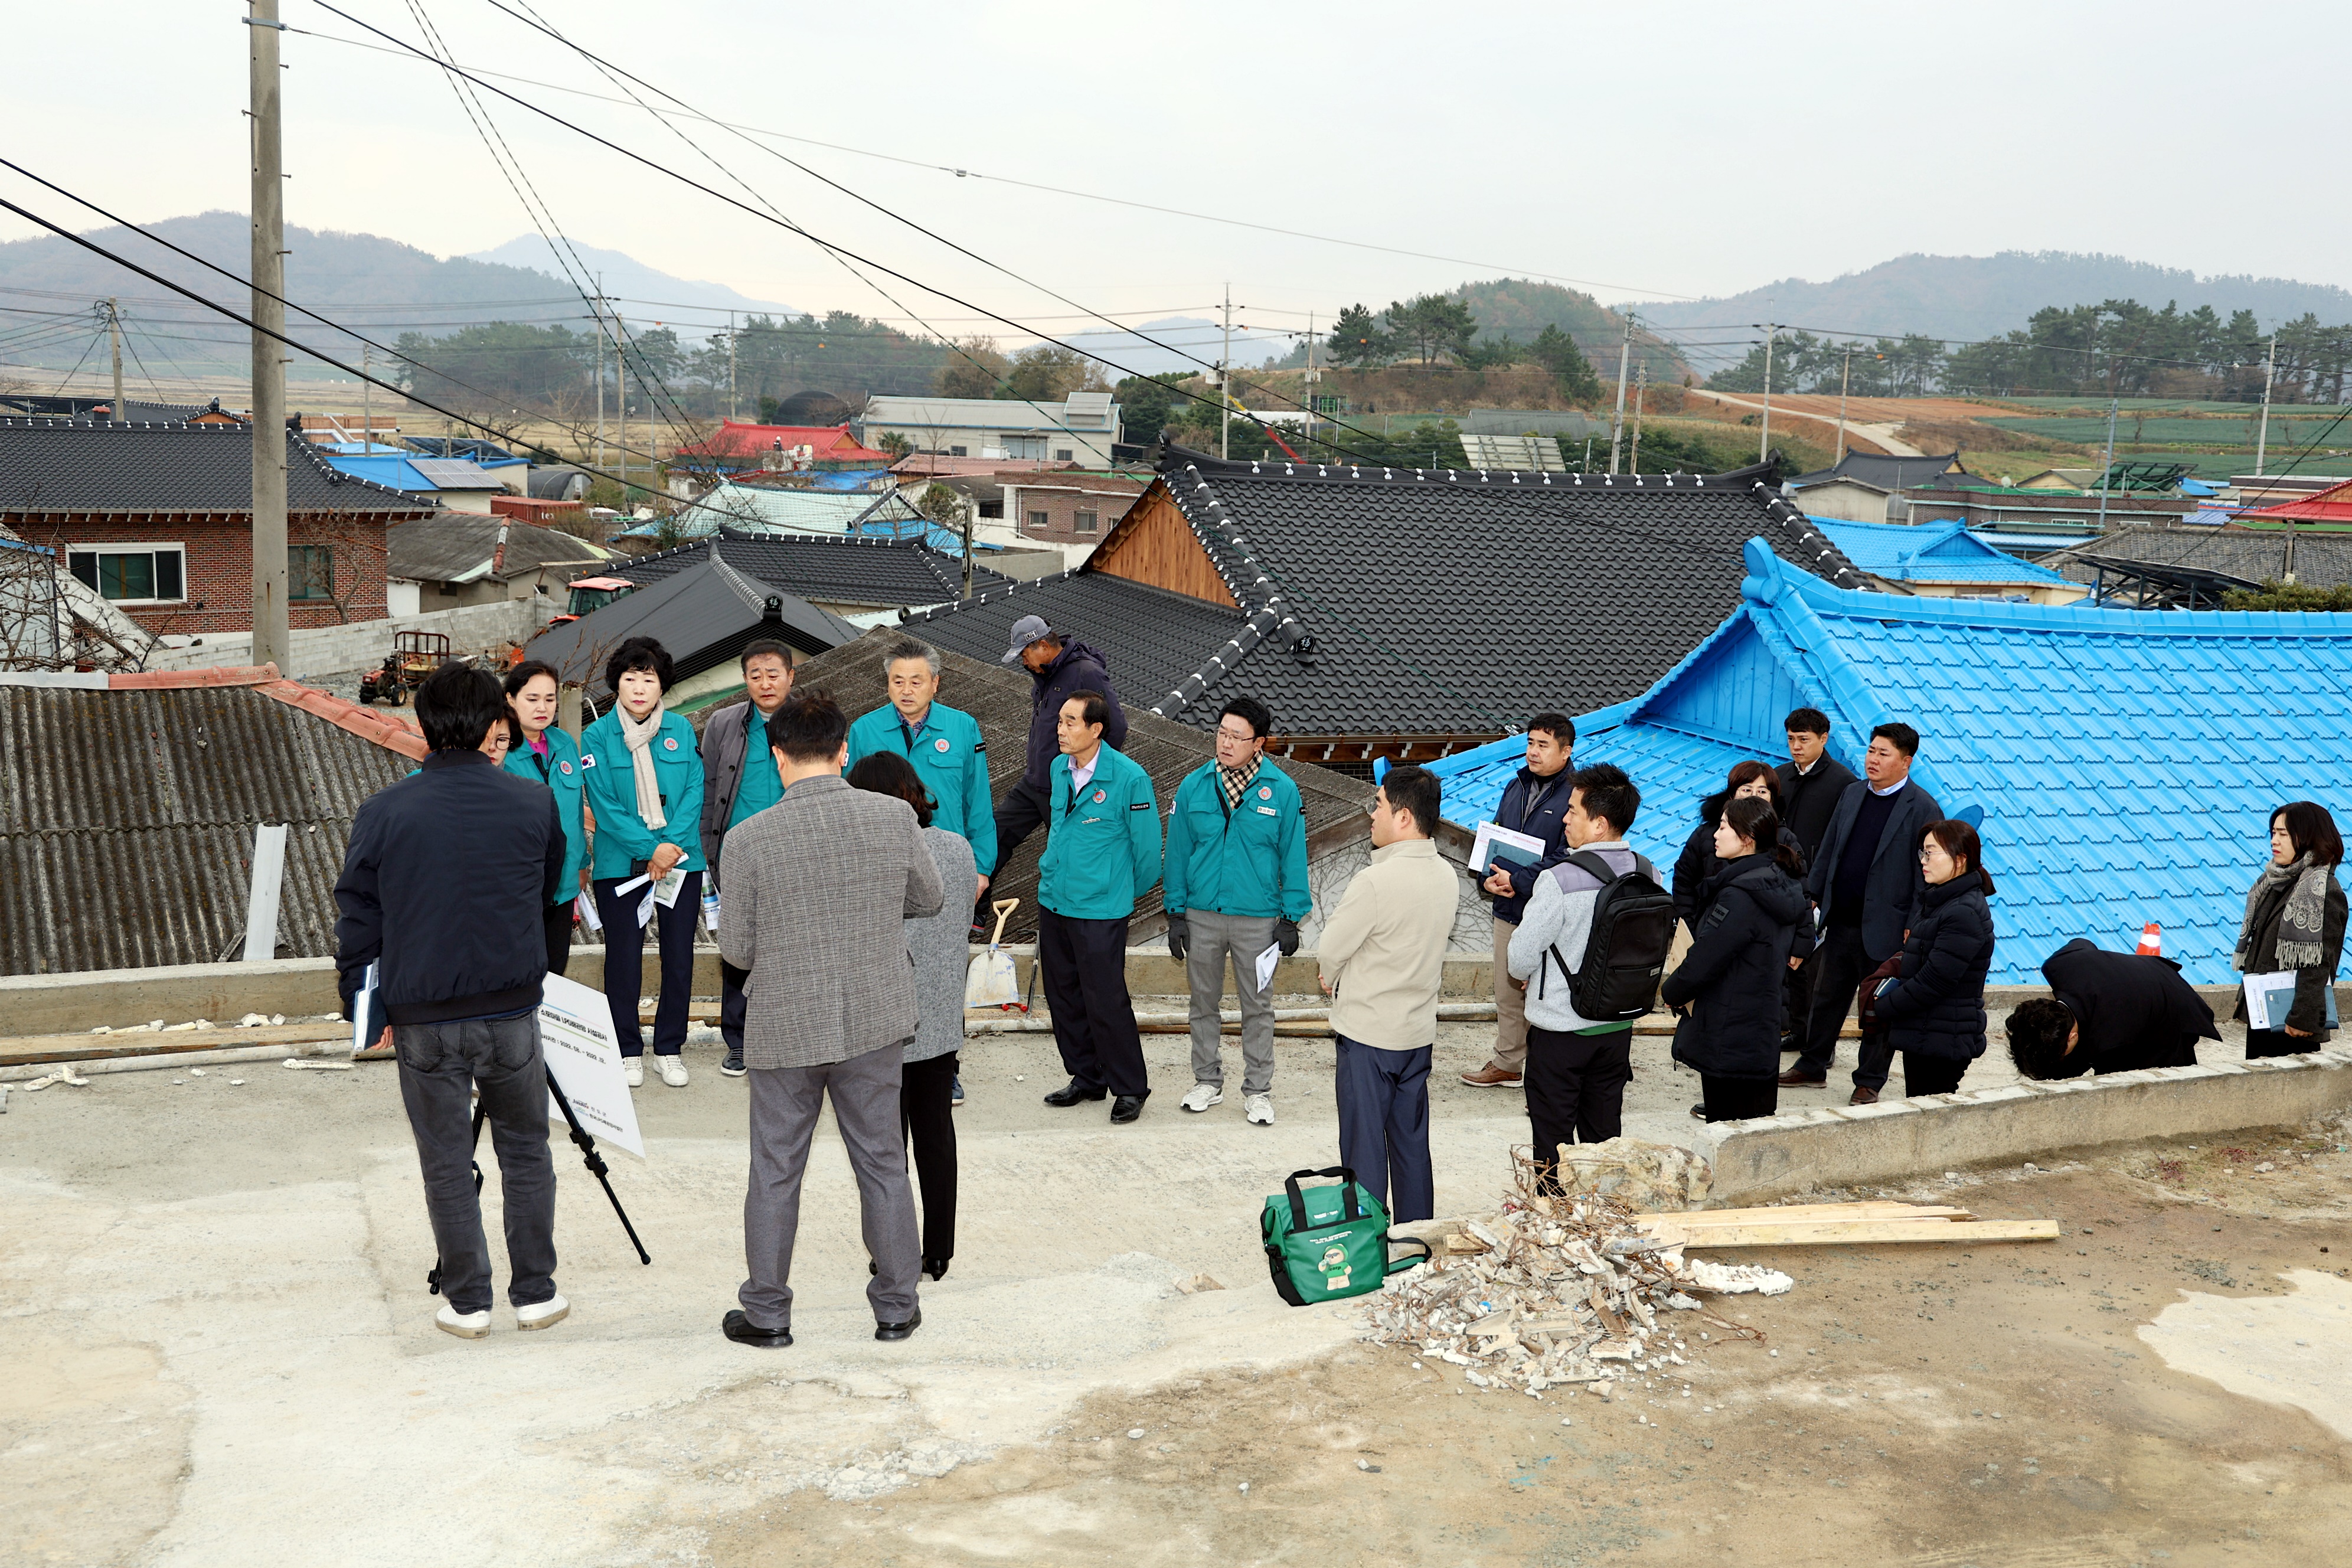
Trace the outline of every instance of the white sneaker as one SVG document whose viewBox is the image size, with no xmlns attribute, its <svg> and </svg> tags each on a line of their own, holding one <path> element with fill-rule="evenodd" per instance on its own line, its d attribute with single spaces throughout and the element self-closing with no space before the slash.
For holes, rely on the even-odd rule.
<svg viewBox="0 0 2352 1568">
<path fill-rule="evenodd" d="M 689 1076 L 680 1056 L 664 1055 L 657 1058 L 657 1068 L 663 1082 L 670 1088 L 684 1088 L 689 1083 Z"/>
<path fill-rule="evenodd" d="M 625 1078 L 627 1087 L 634 1089 L 644 1085 L 644 1069 L 642 1055 L 625 1058 L 624 1063 Z"/>
<path fill-rule="evenodd" d="M 568 1316 L 569 1303 L 562 1295 L 557 1294 L 544 1301 L 520 1307 L 516 1310 L 518 1328 L 524 1331 L 541 1330 L 553 1326 Z"/>
<path fill-rule="evenodd" d="M 445 1332 L 465 1339 L 478 1339 L 488 1336 L 490 1325 L 490 1312 L 487 1310 L 470 1313 L 458 1313 L 452 1304 L 444 1303 L 436 1314 L 436 1325 Z"/>
<path fill-rule="evenodd" d="M 1203 1082 L 1197 1082 L 1179 1101 L 1181 1109 L 1193 1112 L 1203 1112 L 1223 1101 L 1221 1086 Z"/>
<path fill-rule="evenodd" d="M 1245 1110 L 1246 1121 L 1253 1124 L 1272 1126 L 1275 1120 L 1270 1094 L 1257 1094 L 1247 1097 Z"/>
</svg>

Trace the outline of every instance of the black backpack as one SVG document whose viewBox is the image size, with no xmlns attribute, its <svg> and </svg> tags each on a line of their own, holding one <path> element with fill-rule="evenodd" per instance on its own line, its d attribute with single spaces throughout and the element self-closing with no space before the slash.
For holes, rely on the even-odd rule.
<svg viewBox="0 0 2352 1568">
<path fill-rule="evenodd" d="M 1549 963 L 1557 964 L 1570 985 L 1570 1005 L 1579 1016 L 1598 1023 L 1633 1021 L 1652 1010 L 1672 942 L 1676 917 L 1672 895 L 1658 882 L 1654 865 L 1637 854 L 1633 870 L 1619 875 L 1599 854 L 1579 850 L 1565 859 L 1600 881 L 1581 970 L 1570 973 L 1556 944 L 1548 951 Z M 1538 994 L 1542 996 L 1542 975 L 1539 970 Z"/>
</svg>

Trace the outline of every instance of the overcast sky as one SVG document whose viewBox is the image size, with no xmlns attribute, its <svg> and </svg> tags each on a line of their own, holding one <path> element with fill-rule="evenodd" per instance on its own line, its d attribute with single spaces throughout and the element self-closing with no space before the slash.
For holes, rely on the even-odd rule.
<svg viewBox="0 0 2352 1568">
<path fill-rule="evenodd" d="M 2168 266 L 2351 285 L 2352 216 L 2334 198 L 2342 114 L 2333 96 L 2294 85 L 2352 33 L 2342 5 L 2109 4 L 1561 5 L 931 4 L 779 8 L 702 0 L 536 0 L 562 32 L 717 119 L 913 161 L 911 165 L 780 139 L 767 144 L 1022 277 L 1019 282 L 834 191 L 725 130 L 689 132 L 761 197 L 820 236 L 972 303 L 1050 330 L 1080 324 L 1053 292 L 1127 320 L 1208 310 L 1229 280 L 1248 321 L 1268 327 L 1501 272 L 1554 277 L 1612 300 L 1728 293 L 1789 276 L 1822 279 L 1909 251 L 1979 255 L 2009 248 L 2102 251 Z M 236 0 L 126 0 L 112 5 L 11 8 L 11 157 L 142 221 L 247 204 L 247 32 Z M 289 221 L 386 235 L 446 256 L 498 245 L 531 226 L 439 72 L 417 61 L 294 33 L 284 37 Z M 1004 334 L 963 306 L 881 275 L 894 305 L 806 240 L 493 99 L 492 116 L 560 224 L 572 237 L 761 298 Z M 613 97 L 589 63 L 479 0 L 423 0 L 460 64 Z M 761 205 L 645 111 L 497 78 L 497 83 L 667 165 Z M 1459 259 L 1388 254 L 1020 187 L 1013 179 Z M 406 0 L 336 0 L 350 14 L 406 40 L 421 36 Z M 311 0 L 280 0 L 290 26 L 346 39 L 367 36 Z M 79 228 L 96 222 L 2 170 L 0 193 Z M 0 238 L 36 231 L 0 213 Z"/>
</svg>

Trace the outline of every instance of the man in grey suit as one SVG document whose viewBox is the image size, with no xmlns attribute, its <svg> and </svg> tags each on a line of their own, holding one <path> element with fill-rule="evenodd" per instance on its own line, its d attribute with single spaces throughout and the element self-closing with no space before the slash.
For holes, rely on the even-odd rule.
<svg viewBox="0 0 2352 1568">
<path fill-rule="evenodd" d="M 765 725 L 782 787 L 782 800 L 727 833 L 719 948 L 726 962 L 749 973 L 743 1052 L 750 1082 L 751 1176 L 744 1212 L 748 1277 L 721 1327 L 730 1341 L 764 1349 L 791 1345 L 791 1268 L 805 1163 L 820 1110 L 827 1095 L 859 1186 L 865 1245 L 875 1268 L 867 1290 L 880 1341 L 906 1340 L 919 1325 L 919 1243 L 900 1123 L 902 1047 L 916 1035 L 916 985 L 902 921 L 940 910 L 943 884 L 906 801 L 851 787 L 840 776 L 846 759 L 846 718 L 822 692 L 789 699 Z"/>
</svg>

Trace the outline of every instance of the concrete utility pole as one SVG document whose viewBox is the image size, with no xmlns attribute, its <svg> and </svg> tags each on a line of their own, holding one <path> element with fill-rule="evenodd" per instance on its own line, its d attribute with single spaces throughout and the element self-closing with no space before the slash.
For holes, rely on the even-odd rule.
<svg viewBox="0 0 2352 1568">
<path fill-rule="evenodd" d="M 2258 434 L 2256 458 L 2254 472 L 2257 478 L 2263 476 L 2266 449 L 2267 424 L 2271 403 L 2275 364 L 2275 349 L 2276 334 L 2273 333 L 2266 353 L 2265 379 Z"/>
<path fill-rule="evenodd" d="M 2117 399 L 2111 397 L 2105 448 L 2105 466 L 2100 482 L 2100 506 L 2097 521 L 2100 533 L 2104 536 L 2114 462 L 2115 430 L 2119 404 Z"/>
<path fill-rule="evenodd" d="M 1759 437 L 1759 463 L 1769 456 L 1769 447 L 1773 340 L 1777 332 L 1777 323 L 1764 323 L 1762 328 L 1766 331 L 1762 417 Z"/>
<path fill-rule="evenodd" d="M 1630 360 L 1631 337 L 1633 328 L 1633 318 L 1630 311 L 1623 316 L 1623 331 L 1621 345 L 1621 360 L 1612 434 L 1612 443 L 1608 473 L 1612 475 L 1619 473 Z"/>
<path fill-rule="evenodd" d="M 282 337 L 284 330 L 283 190 L 279 21 L 277 0 L 249 0 L 249 86 L 251 129 L 251 317 L 257 326 L 252 336 L 252 460 L 251 465 L 252 664 L 276 663 L 281 673 L 291 673 L 288 605 L 287 472 L 288 439 Z"/>
<path fill-rule="evenodd" d="M 1843 357 L 1836 450 L 1833 465 L 1841 464 L 1845 454 L 1847 405 L 1847 398 L 1853 347 L 1850 343 L 1845 349 Z"/>
<path fill-rule="evenodd" d="M 372 344 L 362 343 L 362 383 L 363 418 L 362 443 L 366 451 L 372 453 L 374 446 L 373 430 L 372 404 L 373 384 L 364 377 L 372 373 Z"/>
<path fill-rule="evenodd" d="M 1639 475 L 1638 458 L 1643 403 L 1646 387 L 1647 367 L 1646 360 L 1637 372 L 1631 447 L 1627 467 L 1630 472 Z"/>
<path fill-rule="evenodd" d="M 729 327 L 729 375 L 730 419 L 733 420 L 740 417 L 737 392 L 737 365 L 735 312 L 730 310 Z"/>
<path fill-rule="evenodd" d="M 1223 310 L 1223 348 L 1218 369 L 1221 397 L 1221 458 L 1230 459 L 1230 422 L 1233 399 L 1230 385 L 1232 315 L 1229 281 L 1225 286 Z"/>
<path fill-rule="evenodd" d="M 619 476 L 624 485 L 624 508 L 633 513 L 634 509 L 629 507 L 627 491 L 631 456 L 627 433 L 628 374 L 625 360 L 625 329 L 618 312 L 609 312 L 615 353 L 615 388 L 618 426 L 618 452 Z"/>
<path fill-rule="evenodd" d="M 599 291 L 592 306 L 596 325 L 595 375 L 597 406 L 596 413 L 596 465 L 601 470 L 608 466 L 606 455 L 604 361 L 604 331 L 601 276 L 598 281 Z"/>
<path fill-rule="evenodd" d="M 124 420 L 124 396 L 121 330 L 118 300 L 110 296 L 105 302 L 112 353 L 112 394 L 111 416 L 118 422 Z"/>
<path fill-rule="evenodd" d="M 1317 420 L 1315 349 L 1314 316 L 1311 310 L 1307 313 L 1306 336 L 1307 363 L 1304 382 L 1307 409 L 1306 433 L 1308 445 L 1312 444 Z"/>
</svg>

